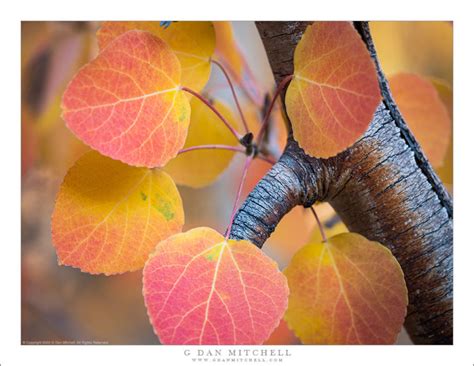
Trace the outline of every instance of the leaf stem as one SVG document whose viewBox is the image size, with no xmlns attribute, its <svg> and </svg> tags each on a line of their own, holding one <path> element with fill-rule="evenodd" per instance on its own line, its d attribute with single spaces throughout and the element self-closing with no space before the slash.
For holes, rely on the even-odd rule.
<svg viewBox="0 0 474 366">
<path fill-rule="evenodd" d="M 239 142 L 242 137 L 230 124 L 220 112 L 205 98 L 202 95 L 195 91 L 184 86 L 183 85 L 180 89 L 191 94 L 196 97 L 201 101 L 215 113 L 222 121 L 231 132 L 236 138 Z"/>
<path fill-rule="evenodd" d="M 244 147 L 240 146 L 223 145 L 217 144 L 210 144 L 206 145 L 201 145 L 193 146 L 182 149 L 178 151 L 178 155 L 188 152 L 192 151 L 201 150 L 207 150 L 205 149 L 211 150 L 215 149 L 226 150 L 247 154 L 247 150 Z M 276 160 L 269 156 L 264 155 L 260 153 L 254 157 L 273 165 L 276 163 Z"/>
<path fill-rule="evenodd" d="M 210 149 L 214 149 L 229 150 L 237 152 L 246 153 L 246 149 L 244 147 L 238 146 L 225 145 L 215 144 L 211 144 L 207 145 L 201 145 L 193 146 L 182 149 L 177 153 L 180 154 L 191 151 L 197 150 Z"/>
<path fill-rule="evenodd" d="M 264 118 L 260 129 L 257 138 L 257 144 L 259 147 L 263 140 L 264 135 L 269 123 L 270 117 L 272 111 L 277 98 L 283 90 L 288 83 L 292 80 L 293 76 L 294 75 L 291 75 L 287 76 L 282 80 L 278 86 L 272 99 L 270 105 Z"/>
<path fill-rule="evenodd" d="M 237 209 L 237 207 L 242 191 L 244 182 L 252 160 L 253 160 L 254 156 L 250 155 L 246 159 L 245 163 L 240 182 L 237 194 L 234 203 L 231 216 L 230 222 L 226 230 L 225 235 L 226 242 L 229 238 L 231 230 L 231 227 L 233 223 Z"/>
<path fill-rule="evenodd" d="M 309 207 L 313 214 L 317 222 L 321 235 L 322 238 L 324 243 L 328 242 L 327 241 L 327 238 L 322 224 L 318 216 L 316 211 L 313 206 L 311 206 Z"/>
<path fill-rule="evenodd" d="M 216 60 L 211 58 L 211 62 L 218 66 L 226 78 L 232 92 L 233 97 L 240 115 L 243 124 L 246 132 L 247 133 L 249 132 L 249 128 L 247 122 L 243 113 L 234 87 L 230 77 L 226 70 L 222 64 Z"/>
</svg>

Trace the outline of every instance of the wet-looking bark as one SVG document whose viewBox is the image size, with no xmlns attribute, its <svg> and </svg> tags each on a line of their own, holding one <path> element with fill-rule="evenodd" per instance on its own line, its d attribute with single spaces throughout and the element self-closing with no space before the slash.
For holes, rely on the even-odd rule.
<svg viewBox="0 0 474 366">
<path fill-rule="evenodd" d="M 232 228 L 231 237 L 249 240 L 261 247 L 284 215 L 296 205 L 310 206 L 317 201 L 327 201 L 332 205 L 350 230 L 359 233 L 372 240 L 378 241 L 389 247 L 403 268 L 409 293 L 409 306 L 405 326 L 413 341 L 418 344 L 452 344 L 452 321 L 453 317 L 452 298 L 453 261 L 452 254 L 452 200 L 433 170 L 407 126 L 393 100 L 384 75 L 378 62 L 367 23 L 358 21 L 355 25 L 376 63 L 383 100 L 378 107 L 368 130 L 363 137 L 349 149 L 333 158 L 327 159 L 318 159 L 307 156 L 290 135 L 284 154 L 280 159 L 249 195 L 237 214 Z M 293 51 L 308 22 L 256 22 L 277 82 L 293 72 Z"/>
</svg>

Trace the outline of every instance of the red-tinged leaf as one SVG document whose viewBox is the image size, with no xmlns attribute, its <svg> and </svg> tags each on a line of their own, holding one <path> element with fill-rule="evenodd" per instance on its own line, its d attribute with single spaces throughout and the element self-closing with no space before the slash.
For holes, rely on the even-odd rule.
<svg viewBox="0 0 474 366">
<path fill-rule="evenodd" d="M 103 156 L 92 150 L 80 158 L 67 174 L 58 193 L 52 218 L 52 237 L 59 263 L 79 268 L 83 271 L 94 274 L 103 273 L 108 275 L 141 269 L 158 242 L 181 231 L 184 221 L 184 216 L 181 198 L 173 181 L 165 172 L 155 169 L 135 168 Z"/>
<path fill-rule="evenodd" d="M 182 66 L 182 79 L 181 84 L 194 90 L 199 91 L 203 89 L 209 78 L 211 71 L 211 66 L 210 59 L 215 50 L 216 40 L 216 36 L 212 22 L 200 21 L 184 21 L 174 22 L 167 27 L 161 26 L 159 21 L 128 21 L 126 22 L 104 22 L 97 33 L 97 37 L 100 49 L 103 49 L 115 38 L 121 34 L 130 30 L 142 30 L 147 31 L 164 40 L 176 54 Z"/>
<path fill-rule="evenodd" d="M 190 108 L 188 100 L 180 89 L 181 68 L 176 56 L 165 42 L 147 32 L 139 31 L 130 31 L 116 38 L 92 61 L 81 69 L 68 86 L 62 101 L 63 116 L 69 128 L 83 141 L 103 154 L 131 165 L 153 167 L 165 165 L 170 159 L 174 157 L 185 142 L 190 116 Z"/>
<path fill-rule="evenodd" d="M 278 327 L 274 331 L 271 335 L 264 343 L 266 345 L 284 345 L 301 344 L 298 338 L 294 334 L 288 327 L 284 319 L 282 319 Z"/>
<path fill-rule="evenodd" d="M 143 291 L 148 313 L 156 333 L 163 344 L 260 344 L 266 340 L 278 325 L 287 306 L 288 290 L 285 278 L 277 268 L 277 264 L 249 242 L 243 241 L 226 240 L 222 235 L 210 228 L 200 227 L 171 237 L 159 243 L 155 251 L 150 257 L 144 269 L 143 280 Z"/>
<path fill-rule="evenodd" d="M 420 143 L 423 150 L 426 154 L 432 165 L 436 168 L 441 166 L 449 145 L 451 137 L 451 120 L 447 109 L 440 98 L 436 89 L 431 82 L 415 74 L 404 73 L 400 73 L 389 78 L 389 82 L 391 91 L 399 109 L 407 123 L 410 129 Z"/>
<path fill-rule="evenodd" d="M 408 299 L 403 273 L 398 263 L 389 250 L 377 242 L 370 241 L 356 233 L 343 233 L 330 238 L 327 243 L 310 243 L 297 252 L 284 272 L 287 277 L 290 290 L 289 304 L 285 319 L 290 327 L 304 344 L 393 344 L 400 331 L 406 314 Z"/>
<path fill-rule="evenodd" d="M 293 128 L 295 138 L 306 153 L 312 156 L 326 158 L 333 156 L 351 146 L 366 130 L 381 99 L 375 67 L 365 46 L 357 32 L 349 22 L 316 22 L 307 28 L 295 51 L 294 62 L 294 77 L 289 86 L 286 94 L 285 103 Z"/>
</svg>

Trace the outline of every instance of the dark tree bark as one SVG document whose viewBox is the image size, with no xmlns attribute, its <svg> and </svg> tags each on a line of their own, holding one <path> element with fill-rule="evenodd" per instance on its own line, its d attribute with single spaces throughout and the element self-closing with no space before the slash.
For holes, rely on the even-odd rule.
<svg viewBox="0 0 474 366">
<path fill-rule="evenodd" d="M 279 160 L 249 195 L 236 215 L 230 237 L 249 240 L 261 247 L 274 230 L 281 218 L 296 205 L 311 206 L 317 201 L 327 201 L 332 205 L 349 229 L 387 246 L 398 260 L 404 272 L 409 294 L 409 306 L 405 326 L 413 341 L 418 344 L 452 344 L 452 273 L 452 200 L 437 176 L 408 128 L 392 98 L 387 82 L 378 62 L 368 25 L 364 22 L 356 22 L 355 25 L 376 64 L 383 101 L 378 107 L 368 130 L 351 148 L 330 159 L 316 159 L 305 154 L 290 134 L 285 151 Z M 293 54 L 297 43 L 309 22 L 257 22 L 257 26 L 267 53 L 276 81 L 293 73 Z"/>
</svg>

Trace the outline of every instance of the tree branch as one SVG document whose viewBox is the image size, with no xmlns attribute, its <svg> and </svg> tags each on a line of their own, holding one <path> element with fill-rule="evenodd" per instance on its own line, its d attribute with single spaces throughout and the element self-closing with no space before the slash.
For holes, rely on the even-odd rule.
<svg viewBox="0 0 474 366">
<path fill-rule="evenodd" d="M 452 201 L 406 125 L 392 98 L 385 78 L 378 62 L 367 23 L 355 23 L 377 66 L 383 101 L 377 109 L 368 130 L 362 138 L 346 151 L 330 159 L 317 159 L 307 156 L 290 135 L 285 151 L 279 161 L 257 185 L 237 213 L 231 233 L 231 238 L 252 240 L 260 248 L 284 215 L 295 205 L 311 206 L 315 201 L 329 201 L 350 230 L 361 234 L 369 239 L 378 241 L 390 248 L 403 268 L 409 292 L 409 307 L 405 325 L 414 343 L 437 344 L 452 344 Z M 294 49 L 308 23 L 302 22 L 256 22 L 277 81 L 293 71 L 292 58 Z"/>
</svg>

